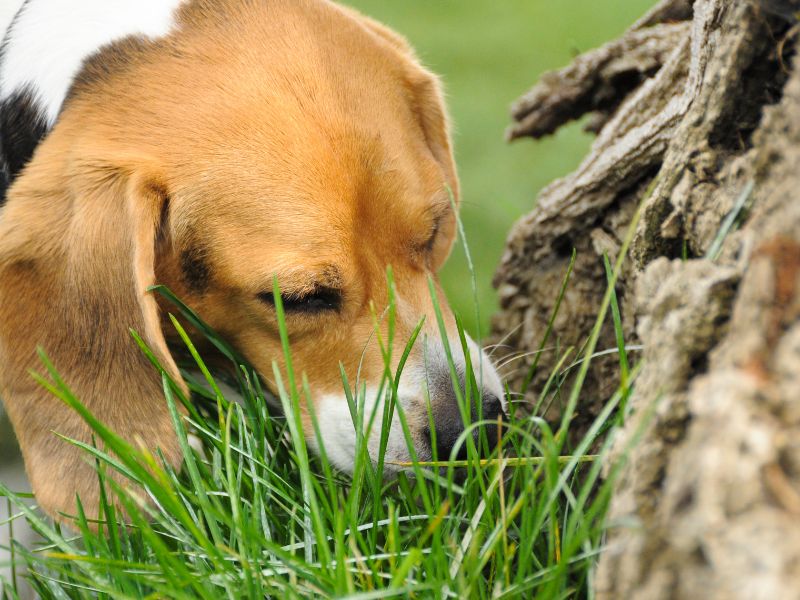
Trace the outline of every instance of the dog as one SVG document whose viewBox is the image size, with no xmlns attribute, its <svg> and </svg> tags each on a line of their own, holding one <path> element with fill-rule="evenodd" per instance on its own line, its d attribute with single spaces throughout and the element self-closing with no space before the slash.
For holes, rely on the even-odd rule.
<svg viewBox="0 0 800 600">
<path fill-rule="evenodd" d="M 308 377 L 314 404 L 301 406 L 304 434 L 312 448 L 318 448 L 310 411 L 316 414 L 327 456 L 338 469 L 352 470 L 357 437 L 341 381 L 340 362 L 351 381 L 366 382 L 370 402 L 378 403 L 377 390 L 386 368 L 377 337 L 388 339 L 388 319 L 380 317 L 391 302 L 385 273 L 390 265 L 397 294 L 391 368 L 396 368 L 408 338 L 423 319 L 421 341 L 412 349 L 399 384 L 399 394 L 418 459 L 438 457 L 448 458 L 464 428 L 429 287 L 446 259 L 456 238 L 459 186 L 440 81 L 421 65 L 403 37 L 352 9 L 323 0 L 25 0 L 5 35 L 0 62 L 0 143 L 6 191 L 0 214 L 0 392 L 21 445 L 30 482 L 40 505 L 51 515 L 74 514 L 78 495 L 87 511 L 98 502 L 96 475 L 83 452 L 58 436 L 89 442 L 92 434 L 84 422 L 34 380 L 29 372 L 41 368 L 36 349 L 42 347 L 77 397 L 104 423 L 128 439 L 161 451 L 168 462 L 179 467 L 181 454 L 157 373 L 131 338 L 130 328 L 139 333 L 175 381 L 182 381 L 169 347 L 177 339 L 161 303 L 147 288 L 166 284 L 252 363 L 269 387 L 273 385 L 273 360 L 285 374 L 272 282 L 279 282 L 295 369 Z M 437 282 L 435 286 L 456 370 L 463 383 L 467 357 L 480 373 L 481 401 L 471 411 L 489 421 L 504 418 L 502 383 L 487 357 L 471 339 L 465 357 L 452 313 Z M 387 463 L 409 460 L 407 443 L 396 415 L 388 434 Z M 377 461 L 380 432 L 370 432 L 369 455 Z M 496 424 L 485 431 L 496 442 Z"/>
</svg>

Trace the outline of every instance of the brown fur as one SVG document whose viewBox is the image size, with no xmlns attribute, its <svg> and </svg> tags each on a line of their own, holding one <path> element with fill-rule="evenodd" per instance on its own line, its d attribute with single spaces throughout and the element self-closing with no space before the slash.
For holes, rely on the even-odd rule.
<svg viewBox="0 0 800 600">
<path fill-rule="evenodd" d="M 179 377 L 164 336 L 171 331 L 147 286 L 165 283 L 234 343 L 269 381 L 274 360 L 282 361 L 275 314 L 257 295 L 271 290 L 274 274 L 285 292 L 305 291 L 316 285 L 342 286 L 345 301 L 339 313 L 288 316 L 295 368 L 308 374 L 314 394 L 340 391 L 339 361 L 353 377 L 374 326 L 370 302 L 381 312 L 388 302 L 385 273 L 391 264 L 400 297 L 396 356 L 420 317 L 427 316 L 426 330 L 437 336 L 427 281 L 444 264 L 456 232 L 447 187 L 458 198 L 458 185 L 439 82 L 418 64 L 403 38 L 352 11 L 321 0 L 253 2 L 195 0 L 181 10 L 177 31 L 159 41 L 125 40 L 92 60 L 75 84 L 59 121 L 10 190 L 0 220 L 0 391 L 19 437 L 31 482 L 40 504 L 51 513 L 74 512 L 76 492 L 88 508 L 97 504 L 96 478 L 83 453 L 56 437 L 53 432 L 87 441 L 90 433 L 81 420 L 33 381 L 27 370 L 39 368 L 36 346 L 44 348 L 79 398 L 105 423 L 130 439 L 158 448 L 177 466 L 180 456 L 157 375 L 130 338 L 128 327 L 141 333 L 173 376 Z M 361 378 L 379 380 L 384 366 L 376 343 L 368 344 Z M 427 244 L 438 221 L 438 237 Z M 454 323 L 445 305 L 448 328 Z"/>
</svg>

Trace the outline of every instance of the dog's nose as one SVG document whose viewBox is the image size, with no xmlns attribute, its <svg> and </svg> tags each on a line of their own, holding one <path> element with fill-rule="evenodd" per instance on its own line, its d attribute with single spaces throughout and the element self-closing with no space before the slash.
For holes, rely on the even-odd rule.
<svg viewBox="0 0 800 600">
<path fill-rule="evenodd" d="M 439 461 L 450 459 L 452 451 L 465 429 L 461 413 L 456 404 L 452 401 L 452 405 L 441 411 L 439 415 L 434 415 L 435 428 L 435 444 Z M 486 393 L 482 399 L 482 410 L 480 415 L 474 404 L 471 411 L 471 417 L 472 423 L 479 420 L 491 422 L 472 428 L 472 436 L 479 451 L 483 455 L 482 446 L 479 442 L 481 430 L 485 432 L 490 452 L 497 444 L 499 439 L 497 419 L 506 420 L 501 401 L 494 394 Z M 464 461 L 467 457 L 467 442 L 465 438 L 459 445 L 455 459 Z M 433 445 L 433 436 L 429 436 L 429 442 Z"/>
<path fill-rule="evenodd" d="M 483 409 L 482 420 L 491 422 L 483 426 L 486 434 L 490 450 L 497 446 L 499 438 L 499 433 L 497 423 L 498 419 L 505 421 L 506 417 L 500 399 L 492 394 L 486 394 L 483 399 Z"/>
<path fill-rule="evenodd" d="M 489 420 L 496 421 L 499 416 L 502 420 L 506 418 L 502 405 L 501 400 L 492 393 L 488 393 L 483 396 L 482 416 L 483 420 Z"/>
</svg>

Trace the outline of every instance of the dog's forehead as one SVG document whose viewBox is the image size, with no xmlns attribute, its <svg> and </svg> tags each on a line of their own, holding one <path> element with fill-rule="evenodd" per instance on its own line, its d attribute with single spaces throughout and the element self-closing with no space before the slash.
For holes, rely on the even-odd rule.
<svg viewBox="0 0 800 600">
<path fill-rule="evenodd" d="M 193 169 L 178 175 L 172 183 L 177 199 L 174 207 L 180 220 L 202 224 L 225 239 L 245 237 L 255 243 L 263 239 L 273 248 L 287 241 L 295 248 L 308 247 L 304 250 L 313 255 L 321 248 L 333 248 L 348 240 L 359 240 L 361 244 L 373 243 L 375 234 L 380 232 L 379 241 L 391 242 L 394 237 L 408 238 L 426 234 L 433 206 L 447 202 L 446 187 L 434 161 L 411 149 L 402 157 L 389 158 L 379 153 L 369 154 L 366 148 L 363 156 L 346 157 L 347 153 L 311 155 L 287 153 L 276 158 L 259 155 L 249 158 L 242 152 L 239 162 L 228 161 L 223 165 L 208 158 L 207 168 Z"/>
<path fill-rule="evenodd" d="M 424 243 L 431 234 L 433 206 L 448 202 L 440 172 L 424 159 L 424 153 L 409 151 L 401 158 L 378 151 L 373 143 L 364 145 L 363 152 L 327 154 L 322 151 L 313 159 L 306 153 L 282 155 L 282 162 L 259 161 L 257 152 L 236 165 L 227 161 L 224 169 L 213 163 L 180 181 L 176 180 L 175 227 L 191 224 L 191 237 L 178 230 L 178 238 L 188 240 L 191 248 L 199 244 L 208 249 L 218 270 L 216 276 L 256 289 L 268 287 L 274 273 L 282 273 L 282 283 L 291 282 L 295 287 L 303 281 L 328 281 L 323 275 L 335 271 L 344 275 L 344 282 L 351 281 L 356 270 L 364 277 L 368 270 L 382 285 L 387 264 L 397 267 L 413 257 L 414 245 Z"/>
<path fill-rule="evenodd" d="M 270 121 L 265 128 L 258 122 L 259 110 L 243 111 L 251 120 L 247 127 L 220 127 L 218 131 L 205 130 L 201 144 L 180 156 L 174 172 L 174 187 L 186 201 L 186 211 L 202 210 L 211 219 L 220 222 L 240 222 L 242 230 L 255 229 L 266 233 L 300 231 L 317 238 L 332 236 L 339 237 L 353 230 L 384 224 L 390 236 L 396 232 L 408 236 L 406 224 L 416 229 L 420 217 L 426 219 L 431 205 L 448 199 L 442 168 L 431 154 L 411 115 L 404 118 L 396 110 L 376 124 L 350 116 L 342 119 L 330 114 L 336 111 L 334 103 L 328 103 L 328 114 L 317 116 L 301 111 L 287 119 L 292 126 Z"/>
</svg>

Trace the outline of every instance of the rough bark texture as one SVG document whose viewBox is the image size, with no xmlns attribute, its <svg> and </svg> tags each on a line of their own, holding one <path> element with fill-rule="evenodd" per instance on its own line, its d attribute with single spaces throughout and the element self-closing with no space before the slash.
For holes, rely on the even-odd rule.
<svg viewBox="0 0 800 600">
<path fill-rule="evenodd" d="M 617 439 L 617 457 L 637 432 L 642 436 L 627 458 L 612 501 L 608 542 L 595 578 L 599 598 L 796 598 L 800 593 L 800 197 L 800 74 L 793 66 L 798 2 L 791 0 L 665 0 L 616 42 L 577 58 L 571 67 L 549 75 L 514 106 L 510 138 L 545 135 L 569 119 L 594 111 L 590 126 L 599 133 L 591 152 L 576 172 L 542 191 L 535 210 L 514 226 L 496 280 L 503 304 L 494 329 L 515 352 L 538 349 L 573 247 L 578 251 L 575 272 L 553 330 L 562 347 L 581 343 L 587 336 L 606 286 L 601 257 L 604 252 L 615 258 L 635 207 L 643 201 L 643 214 L 618 287 L 628 341 L 641 340 L 644 364 L 631 401 L 632 415 Z M 614 360 L 598 363 L 591 371 L 582 413 L 589 418 L 619 381 Z M 544 354 L 527 400 L 532 402 L 556 356 Z M 611 328 L 602 335 L 598 349 L 616 347 Z M 519 386 L 526 369 L 510 373 Z"/>
</svg>

